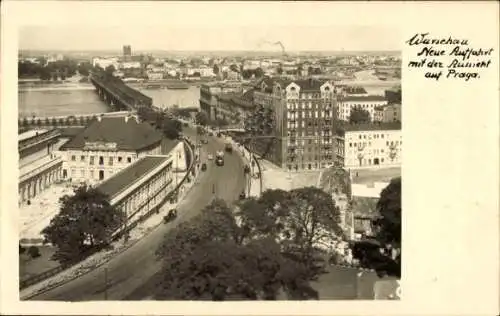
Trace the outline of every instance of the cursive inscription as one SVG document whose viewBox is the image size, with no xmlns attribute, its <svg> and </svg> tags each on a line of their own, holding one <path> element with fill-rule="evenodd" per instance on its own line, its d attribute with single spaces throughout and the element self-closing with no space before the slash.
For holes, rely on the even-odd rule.
<svg viewBox="0 0 500 316">
<path fill-rule="evenodd" d="M 406 44 L 415 48 L 416 54 L 416 59 L 411 58 L 407 66 L 411 69 L 423 69 L 425 78 L 432 79 L 438 81 L 442 78 L 449 79 L 455 79 L 467 81 L 480 78 L 480 71 L 490 67 L 493 48 L 477 48 L 470 45 L 469 39 L 457 38 L 450 36 L 443 38 L 434 37 L 427 33 L 417 33 L 405 42 Z"/>
</svg>

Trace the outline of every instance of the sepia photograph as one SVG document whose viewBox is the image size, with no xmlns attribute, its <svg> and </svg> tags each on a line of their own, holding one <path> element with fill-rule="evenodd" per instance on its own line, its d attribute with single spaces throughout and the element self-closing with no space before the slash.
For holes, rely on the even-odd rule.
<svg viewBox="0 0 500 316">
<path fill-rule="evenodd" d="M 1 33 L 0 198 L 1 314 L 46 315 L 433 315 L 498 314 L 499 270 L 498 183 L 499 163 L 499 77 L 498 2 L 420 2 L 246 1 L 8 1 L 2 6 Z"/>
<path fill-rule="evenodd" d="M 196 28 L 165 30 L 151 27 L 143 29 L 27 26 L 19 29 L 18 79 L 19 212 L 20 216 L 19 255 L 20 298 L 24 300 L 87 301 L 92 300 L 343 300 L 399 299 L 401 270 L 401 180 L 402 148 L 401 52 L 398 31 L 372 26 L 346 26 L 334 28 L 338 41 L 317 44 L 308 39 L 309 33 L 328 34 L 334 30 L 304 26 L 291 38 L 292 29 L 263 27 L 250 30 L 244 27 L 227 30 Z M 215 43 L 200 42 L 200 38 L 212 39 Z M 393 46 L 381 47 L 378 39 Z"/>
</svg>

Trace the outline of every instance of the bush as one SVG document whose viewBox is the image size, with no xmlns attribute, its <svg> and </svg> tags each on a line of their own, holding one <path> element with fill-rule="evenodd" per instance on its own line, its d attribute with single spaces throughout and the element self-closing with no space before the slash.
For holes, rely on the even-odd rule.
<svg viewBox="0 0 500 316">
<path fill-rule="evenodd" d="M 34 246 L 30 246 L 28 250 L 28 254 L 29 254 L 32 259 L 33 257 L 33 259 L 41 256 L 40 252 L 38 247 Z"/>
</svg>

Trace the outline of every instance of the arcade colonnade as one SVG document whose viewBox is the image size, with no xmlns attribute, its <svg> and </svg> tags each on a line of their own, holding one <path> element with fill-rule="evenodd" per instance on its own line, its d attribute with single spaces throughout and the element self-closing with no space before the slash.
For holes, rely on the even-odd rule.
<svg viewBox="0 0 500 316">
<path fill-rule="evenodd" d="M 62 179 L 62 163 L 60 163 L 44 170 L 38 173 L 19 183 L 19 205 L 25 204 L 29 200 L 37 196 L 46 189 L 52 184 Z"/>
</svg>

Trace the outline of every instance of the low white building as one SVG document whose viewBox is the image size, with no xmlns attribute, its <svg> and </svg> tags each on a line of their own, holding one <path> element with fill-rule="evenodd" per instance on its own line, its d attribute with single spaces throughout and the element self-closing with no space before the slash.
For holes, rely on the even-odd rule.
<svg viewBox="0 0 500 316">
<path fill-rule="evenodd" d="M 92 62 L 93 67 L 99 66 L 104 69 L 105 69 L 109 66 L 113 66 L 116 69 L 120 68 L 119 67 L 118 59 L 116 58 L 94 58 L 93 57 Z"/>
<path fill-rule="evenodd" d="M 387 105 L 388 101 L 386 100 L 384 96 L 373 95 L 359 96 L 348 95 L 339 98 L 337 102 L 337 116 L 339 120 L 349 121 L 350 115 L 352 109 L 357 107 L 367 111 L 370 115 L 370 119 L 373 120 L 375 116 L 375 108 Z"/>
<path fill-rule="evenodd" d="M 401 166 L 402 156 L 402 131 L 400 122 L 392 123 L 349 124 L 347 124 L 339 128 L 337 138 L 336 136 L 337 158 L 340 164 L 347 168 L 353 169 L 360 168 L 373 168 L 396 167 Z"/>
<path fill-rule="evenodd" d="M 83 130 L 60 148 L 59 153 L 63 161 L 63 178 L 70 179 L 74 182 L 80 182 L 95 183 L 109 178 L 142 157 L 149 155 L 159 155 L 162 151 L 162 135 L 147 123 L 139 123 L 135 117 L 100 117 L 95 121 L 91 123 Z"/>
<path fill-rule="evenodd" d="M 123 62 L 119 64 L 119 68 L 122 69 L 140 68 L 141 68 L 141 63 L 137 61 L 126 61 L 128 62 Z"/>
</svg>

